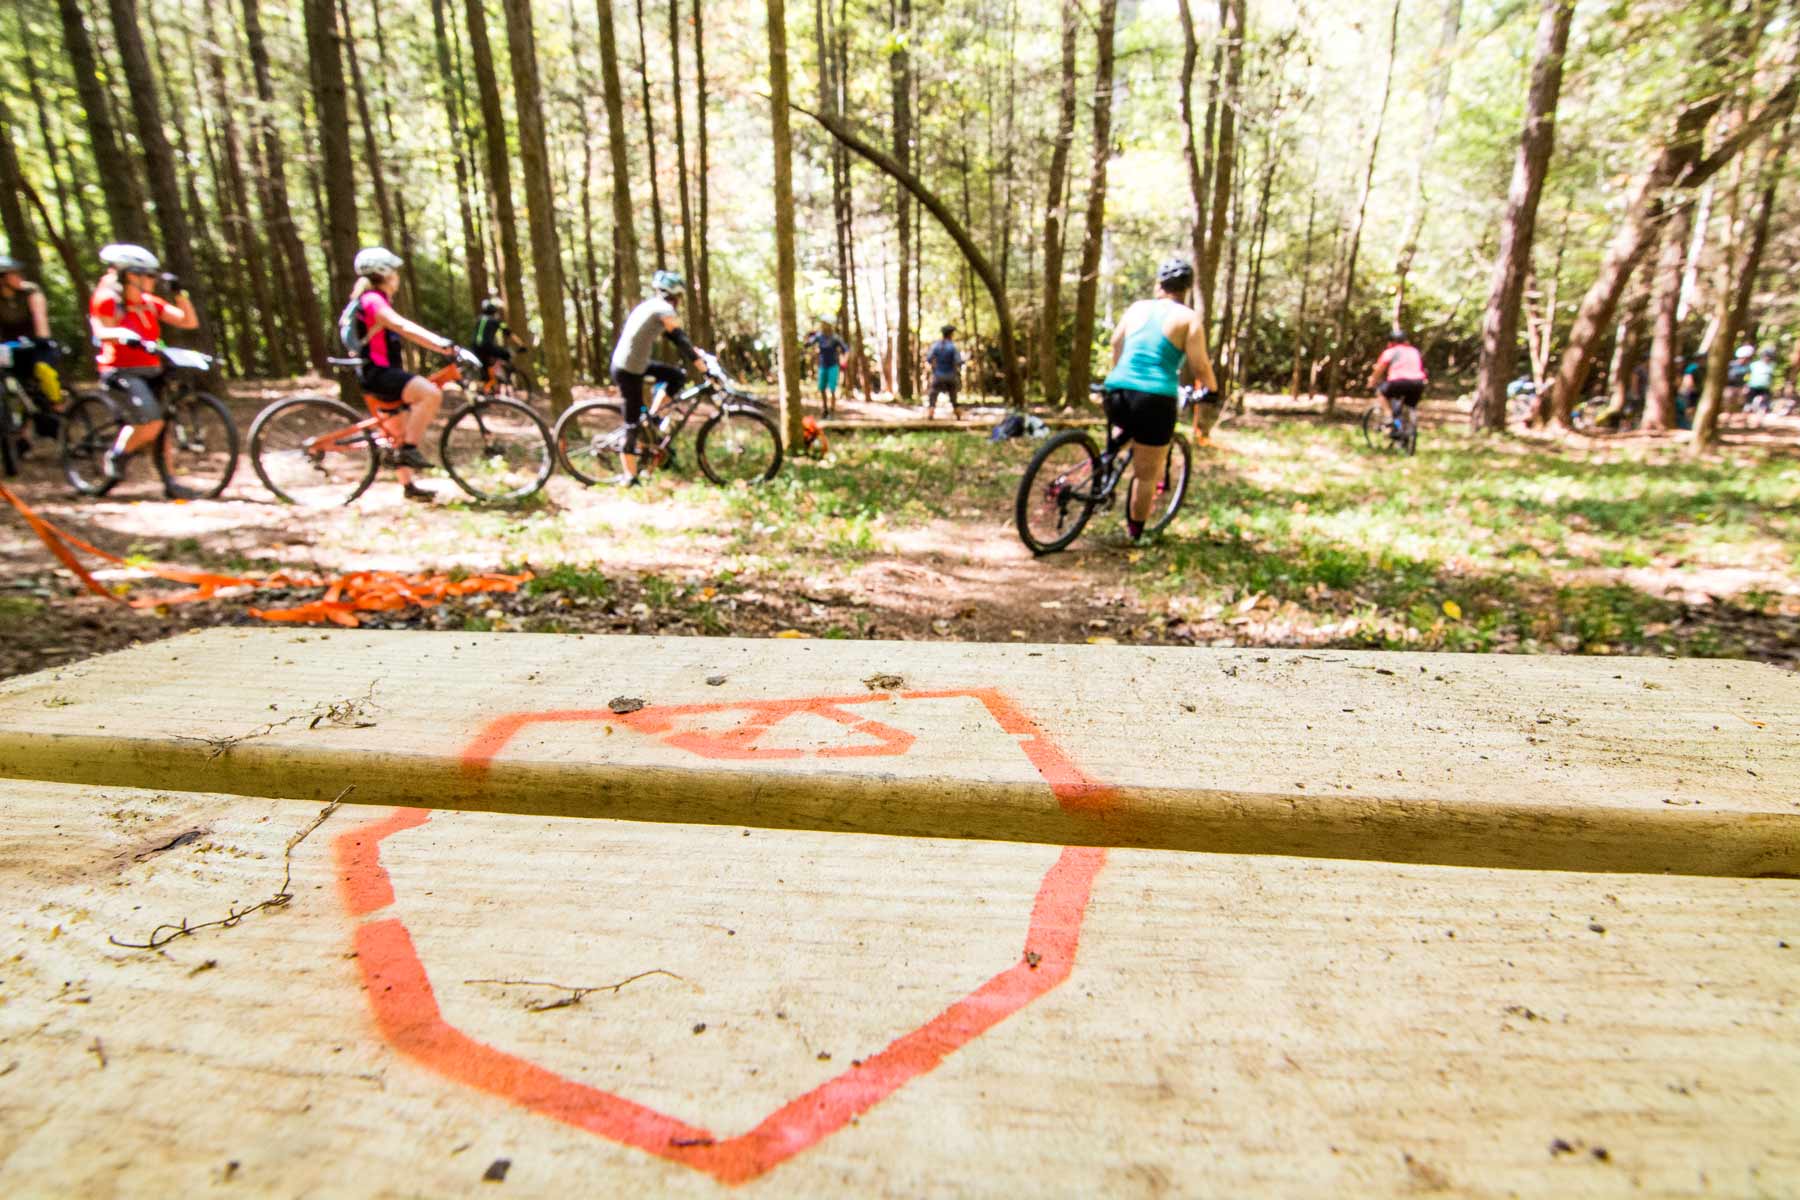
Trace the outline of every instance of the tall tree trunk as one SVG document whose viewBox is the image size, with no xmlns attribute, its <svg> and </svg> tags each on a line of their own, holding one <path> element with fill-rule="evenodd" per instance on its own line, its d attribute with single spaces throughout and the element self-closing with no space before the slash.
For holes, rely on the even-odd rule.
<svg viewBox="0 0 1800 1200">
<path fill-rule="evenodd" d="M 668 0 L 676 161 L 679 206 L 681 219 L 683 278 L 691 283 L 695 278 L 695 264 L 691 199 L 688 170 L 688 159 L 685 134 L 684 103 L 681 82 L 681 33 L 680 0 Z"/>
<path fill-rule="evenodd" d="M 1301 268 L 1302 287 L 1299 307 L 1293 330 L 1293 358 L 1289 392 L 1298 399 L 1302 382 L 1306 346 L 1309 340 L 1308 330 L 1309 304 L 1311 289 L 1315 222 L 1317 206 L 1317 184 L 1320 167 L 1319 152 L 1315 148 L 1308 192 L 1308 213 Z"/>
<path fill-rule="evenodd" d="M 657 268 L 666 269 L 669 263 L 667 248 L 657 155 L 657 147 L 651 90 L 649 80 L 643 0 L 635 0 L 635 12 L 637 28 L 639 56 L 638 62 L 642 97 L 646 150 L 649 166 L 649 180 L 652 204 L 653 229 Z"/>
<path fill-rule="evenodd" d="M 837 333 L 852 344 L 846 372 L 849 389 L 854 393 L 863 356 L 860 344 L 853 336 L 851 319 L 854 291 L 849 249 L 851 233 L 848 206 L 847 153 L 833 140 L 829 145 L 830 154 L 838 293 Z M 834 10 L 829 2 L 819 8 L 825 27 L 821 32 L 823 60 L 821 66 L 824 111 L 841 118 L 844 112 L 843 82 L 840 76 L 838 50 L 843 34 L 842 22 L 833 23 Z"/>
<path fill-rule="evenodd" d="M 611 0 L 596 0 L 603 89 L 608 120 L 608 139 L 612 176 L 611 198 L 614 223 L 614 278 L 616 286 L 611 323 L 615 337 L 622 320 L 624 306 L 636 304 L 641 291 L 637 243 L 629 197 L 630 172 L 624 128 L 623 101 Z"/>
<path fill-rule="evenodd" d="M 1424 182 L 1425 165 L 1432 157 L 1450 85 L 1454 50 L 1459 34 L 1463 0 L 1444 0 L 1439 42 L 1435 58 L 1435 71 L 1429 95 L 1425 136 L 1413 157 L 1414 175 L 1402 246 L 1396 267 L 1396 283 L 1392 321 L 1395 326 L 1403 325 L 1408 277 L 1415 257 L 1426 211 L 1427 199 Z"/>
<path fill-rule="evenodd" d="M 358 251 L 359 233 L 355 202 L 357 187 L 350 151 L 347 97 L 335 32 L 336 22 L 332 0 L 303 0 L 309 57 L 311 61 L 317 130 L 323 151 L 323 187 L 326 216 L 326 243 L 331 290 L 335 302 L 347 297 L 353 277 L 353 261 Z"/>
<path fill-rule="evenodd" d="M 1066 402 L 1072 406 L 1087 402 L 1094 350 L 1098 275 L 1104 229 L 1107 167 L 1111 152 L 1111 111 L 1113 95 L 1114 38 L 1117 0 L 1100 0 L 1096 32 L 1098 53 L 1093 101 L 1093 151 L 1088 190 L 1086 219 L 1076 301 L 1074 337 L 1075 351 L 1071 358 L 1066 393 Z"/>
<path fill-rule="evenodd" d="M 702 0 L 692 0 L 696 85 L 696 118 L 698 151 L 697 174 L 697 289 L 694 313 L 702 345 L 713 345 L 717 339 L 714 323 L 710 280 L 709 218 L 710 214 L 710 169 L 708 123 L 708 85 L 705 65 Z"/>
<path fill-rule="evenodd" d="M 897 184 L 895 188 L 899 254 L 898 277 L 898 317 L 895 350 L 896 380 L 899 403 L 907 404 L 913 400 L 917 357 L 911 316 L 912 222 L 910 194 L 904 186 Z M 892 109 L 894 156 L 902 172 L 910 173 L 912 169 L 912 138 L 910 66 L 908 48 L 911 25 L 911 0 L 889 0 L 889 13 L 895 46 L 889 54 Z"/>
<path fill-rule="evenodd" d="M 353 24 L 348 0 L 338 0 L 339 16 L 341 22 L 343 55 L 349 67 L 350 84 L 362 132 L 365 174 L 369 181 L 374 194 L 382 244 L 391 247 L 396 244 L 393 212 L 383 163 L 361 67 L 357 36 Z"/>
<path fill-rule="evenodd" d="M 1203 259 L 1198 265 L 1198 281 L 1202 301 L 1201 310 L 1211 323 L 1217 276 L 1225 240 L 1228 209 L 1232 195 L 1237 154 L 1235 135 L 1237 112 L 1241 105 L 1241 87 L 1245 26 L 1245 0 L 1220 0 L 1220 34 L 1224 55 L 1224 78 L 1218 118 L 1218 137 L 1213 162 L 1211 222 Z M 1212 343 L 1219 346 L 1224 340 L 1222 318 Z"/>
<path fill-rule="evenodd" d="M 185 282 L 198 308 L 205 312 L 204 285 L 198 274 L 188 216 L 183 206 L 174 153 L 163 126 L 155 74 L 148 58 L 138 22 L 136 0 L 109 0 L 116 39 L 127 81 L 140 144 L 143 148 L 167 265 Z M 202 324 L 196 338 L 201 348 L 210 352 L 214 344 L 207 324 Z"/>
<path fill-rule="evenodd" d="M 1197 267 L 1204 259 L 1206 243 L 1207 192 L 1201 169 L 1201 150 L 1196 141 L 1199 131 L 1195 129 L 1192 96 L 1192 85 L 1199 54 L 1196 29 L 1189 0 L 1177 0 L 1183 39 L 1183 53 L 1180 82 L 1179 111 L 1182 133 L 1182 153 L 1187 172 L 1190 202 L 1190 261 Z"/>
<path fill-rule="evenodd" d="M 270 227 L 272 241 L 285 266 L 284 275 L 302 325 L 308 357 L 316 370 L 325 371 L 328 351 L 311 273 L 289 201 L 283 152 L 273 112 L 275 100 L 269 61 L 261 27 L 258 0 L 241 0 L 246 42 L 251 61 L 257 99 L 255 121 L 262 149 L 261 183 L 265 193 L 264 219 Z"/>
<path fill-rule="evenodd" d="M 1690 452 L 1699 455 L 1718 445 L 1718 419 L 1723 409 L 1726 380 L 1736 333 L 1732 326 L 1734 302 L 1734 269 L 1736 262 L 1743 165 L 1734 163 L 1729 183 L 1723 187 L 1719 199 L 1721 230 L 1716 249 L 1712 340 L 1708 347 L 1701 395 L 1693 424 Z"/>
<path fill-rule="evenodd" d="M 801 445 L 803 412 L 797 304 L 792 153 L 789 113 L 788 58 L 784 0 L 767 0 L 766 7 L 774 171 L 773 194 L 777 259 L 778 361 L 784 441 L 790 448 Z"/>
<path fill-rule="evenodd" d="M 32 103 L 44 151 L 46 165 L 50 175 L 52 192 L 56 199 L 61 228 L 66 232 L 70 229 L 70 215 L 68 201 L 68 189 L 63 180 L 64 156 L 53 137 L 47 103 L 38 78 L 38 72 L 33 53 L 20 54 L 20 64 Z M 20 34 L 28 43 L 37 41 L 38 34 L 21 12 Z M 46 212 L 44 220 L 46 237 L 54 237 L 54 227 L 50 223 Z M 41 262 L 34 278 L 41 278 Z"/>
<path fill-rule="evenodd" d="M 1360 190 L 1357 209 L 1349 235 L 1343 286 L 1333 324 L 1332 351 L 1326 373 L 1326 414 L 1332 413 L 1342 376 L 1343 367 L 1350 350 L 1348 319 L 1353 296 L 1358 253 L 1391 91 L 1397 46 L 1398 22 L 1402 0 L 1396 0 L 1390 22 L 1390 36 L 1383 88 L 1366 168 Z"/>
<path fill-rule="evenodd" d="M 136 203 L 132 182 L 136 177 L 136 170 L 121 142 L 110 102 L 100 78 L 97 54 L 85 22 L 79 0 L 58 0 L 64 43 L 84 113 L 89 142 L 113 237 L 146 245 L 152 240 L 149 222 L 141 204 Z"/>
<path fill-rule="evenodd" d="M 42 278 L 42 259 L 37 236 L 21 202 L 25 189 L 25 183 L 15 145 L 11 137 L 12 119 L 5 103 L 4 93 L 0 91 L 0 228 L 4 229 L 10 255 L 24 264 L 31 279 Z"/>
<path fill-rule="evenodd" d="M 572 405 L 572 371 L 563 298 L 562 263 L 552 191 L 530 0 L 503 0 L 511 60 L 515 107 L 519 128 L 519 157 L 526 188 L 529 229 L 534 260 L 544 365 L 554 410 L 560 414 Z"/>
<path fill-rule="evenodd" d="M 1734 331 L 1749 330 L 1751 310 L 1756 285 L 1769 236 L 1771 223 L 1790 148 L 1791 111 L 1769 145 L 1759 171 L 1761 186 L 1754 215 L 1751 220 L 1749 242 L 1733 296 L 1731 327 Z"/>
<path fill-rule="evenodd" d="M 584 349 L 585 373 L 590 380 L 599 380 L 603 374 L 600 357 L 600 344 L 603 336 L 602 306 L 595 241 L 592 199 L 594 132 L 588 104 L 594 92 L 580 44 L 573 44 L 570 49 L 575 65 L 577 87 L 573 102 L 577 114 L 582 150 L 579 187 L 582 229 L 582 286 L 570 288 L 581 330 L 579 340 Z M 574 0 L 568 0 L 568 19 L 572 37 L 580 30 Z"/>
<path fill-rule="evenodd" d="M 47 207 L 28 179 L 21 177 L 18 182 L 23 193 L 38 217 L 62 260 L 77 299 L 89 295 L 88 281 L 86 277 L 83 257 L 75 248 L 68 237 L 57 231 L 51 220 Z"/>
<path fill-rule="evenodd" d="M 469 170 L 464 150 L 465 140 L 458 97 L 463 87 L 460 73 L 452 68 L 444 0 L 431 0 L 435 49 L 439 78 L 439 88 L 451 137 L 453 162 L 464 251 L 463 255 L 471 310 L 477 310 L 489 291 L 483 248 L 476 231 L 476 224 L 470 197 Z"/>
<path fill-rule="evenodd" d="M 471 62 L 478 86 L 484 135 L 486 182 L 494 204 L 494 222 L 497 226 L 504 296 L 511 327 L 529 342 L 522 262 L 517 235 L 517 216 L 513 197 L 506 125 L 489 40 L 483 0 L 465 0 Z M 560 285 L 547 295 L 560 307 Z"/>
<path fill-rule="evenodd" d="M 375 3 L 370 10 L 377 52 L 377 64 L 381 81 L 380 99 L 384 131 L 390 149 L 397 154 L 400 143 L 395 134 L 391 100 L 391 82 L 393 75 L 388 57 L 381 15 L 384 6 Z M 419 289 L 415 249 L 406 202 L 406 190 L 403 183 L 392 191 L 393 214 L 399 236 L 404 273 L 408 289 L 416 304 L 422 305 L 425 298 Z M 400 170 L 390 157 L 389 168 L 397 178 L 402 178 Z M 350 28 L 346 11 L 346 34 Z"/>
<path fill-rule="evenodd" d="M 1664 432 L 1676 424 L 1675 394 L 1679 362 L 1679 326 L 1677 317 L 1683 272 L 1693 216 L 1693 203 L 1681 200 L 1672 206 L 1662 232 L 1662 244 L 1656 269 L 1652 324 L 1653 329 L 1647 368 L 1647 384 L 1644 408 L 1640 428 L 1648 432 Z"/>
<path fill-rule="evenodd" d="M 1061 7 L 1061 85 L 1057 130 L 1053 147 L 1046 195 L 1043 240 L 1043 284 L 1038 353 L 1038 376 L 1045 402 L 1053 404 L 1061 393 L 1057 344 L 1059 331 L 1063 251 L 1066 228 L 1068 166 L 1074 138 L 1077 107 L 1076 72 L 1079 9 L 1077 0 L 1063 0 Z"/>
<path fill-rule="evenodd" d="M 1247 388 L 1250 382 L 1249 371 L 1242 365 L 1248 356 L 1242 348 L 1246 342 L 1253 351 L 1263 273 L 1264 249 L 1269 220 L 1269 204 L 1278 159 L 1274 135 L 1274 127 L 1271 121 L 1265 136 L 1263 171 L 1254 229 L 1251 236 L 1250 272 L 1244 316 L 1239 335 L 1234 344 L 1233 358 L 1240 387 L 1238 405 L 1242 404 L 1242 388 Z"/>
</svg>

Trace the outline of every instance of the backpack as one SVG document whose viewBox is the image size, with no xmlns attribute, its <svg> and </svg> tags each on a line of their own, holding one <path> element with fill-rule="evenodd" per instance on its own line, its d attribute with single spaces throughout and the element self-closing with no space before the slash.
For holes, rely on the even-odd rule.
<svg viewBox="0 0 1800 1200">
<path fill-rule="evenodd" d="M 360 312 L 359 297 L 350 300 L 340 314 L 337 324 L 338 337 L 348 356 L 360 358 L 367 355 L 368 333 Z"/>
<path fill-rule="evenodd" d="M 1016 412 L 1010 414 L 997 423 L 993 428 L 990 434 L 990 442 L 998 442 L 1020 436 L 1026 432 L 1026 420 L 1022 414 Z"/>
</svg>

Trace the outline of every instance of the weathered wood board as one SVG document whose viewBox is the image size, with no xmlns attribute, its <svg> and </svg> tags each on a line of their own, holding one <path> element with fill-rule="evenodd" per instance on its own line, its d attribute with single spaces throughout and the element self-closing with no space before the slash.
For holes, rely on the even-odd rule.
<svg viewBox="0 0 1800 1200">
<path fill-rule="evenodd" d="M 622 822 L 342 806 L 291 849 L 291 902 L 142 951 L 108 941 L 145 942 L 156 926 L 221 918 L 277 892 L 289 843 L 318 819 L 316 803 L 4 781 L 0 797 L 0 1195 L 31 1196 L 681 1194 L 987 1196 L 1795 1195 L 1800 1186 L 1800 881 L 1512 871 Z"/>
<path fill-rule="evenodd" d="M 1101 647 L 815 642 L 215 629 L 0 684 L 0 776 L 326 799 L 354 781 L 356 802 L 662 821 L 1583 870 L 1800 876 L 1800 677 L 1762 665 L 1730 662 Z M 608 703 L 629 697 L 646 707 L 615 716 Z"/>
</svg>

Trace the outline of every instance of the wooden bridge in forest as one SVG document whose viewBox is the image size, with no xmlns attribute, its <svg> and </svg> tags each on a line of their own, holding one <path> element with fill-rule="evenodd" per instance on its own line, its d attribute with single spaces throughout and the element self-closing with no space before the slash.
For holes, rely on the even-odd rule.
<svg viewBox="0 0 1800 1200">
<path fill-rule="evenodd" d="M 651 1194 L 1334 1195 L 1793 1194 L 1800 1182 L 1800 678 L 1763 665 L 1685 660 L 215 629 L 0 684 L 0 1190 L 9 1196 L 259 1194 L 564 1195 L 582 1186 Z"/>
</svg>

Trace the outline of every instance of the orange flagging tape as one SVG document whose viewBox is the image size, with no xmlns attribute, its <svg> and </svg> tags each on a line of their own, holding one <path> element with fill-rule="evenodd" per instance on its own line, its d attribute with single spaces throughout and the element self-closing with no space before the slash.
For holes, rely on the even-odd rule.
<svg viewBox="0 0 1800 1200">
<path fill-rule="evenodd" d="M 224 575 L 159 564 L 148 564 L 138 568 L 160 579 L 191 585 L 192 590 L 170 595 L 137 598 L 129 602 L 132 608 L 147 609 L 214 598 L 221 588 L 281 589 L 325 588 L 324 598 L 284 609 L 248 609 L 250 616 L 269 621 L 313 624 L 329 622 L 348 627 L 360 625 L 359 612 L 392 612 L 414 607 L 433 607 L 450 598 L 483 593 L 512 593 L 534 577 L 528 572 L 515 575 L 489 573 L 457 578 L 442 574 L 412 575 L 387 571 L 365 571 L 329 578 L 277 574 L 260 578 Z M 123 604 L 126 600 L 100 583 L 78 559 L 77 550 L 115 565 L 132 566 L 126 560 L 102 550 L 60 528 L 36 513 L 11 489 L 0 484 L 0 497 L 12 505 L 47 547 L 90 592 Z"/>
</svg>

